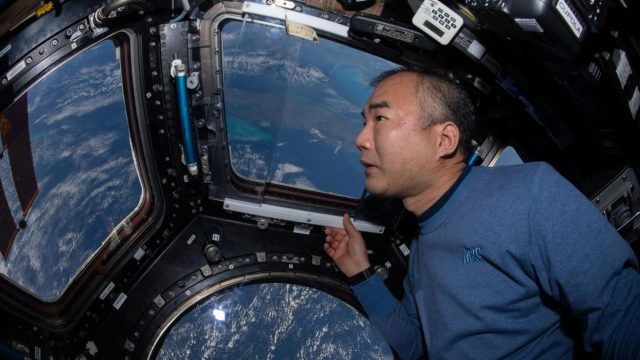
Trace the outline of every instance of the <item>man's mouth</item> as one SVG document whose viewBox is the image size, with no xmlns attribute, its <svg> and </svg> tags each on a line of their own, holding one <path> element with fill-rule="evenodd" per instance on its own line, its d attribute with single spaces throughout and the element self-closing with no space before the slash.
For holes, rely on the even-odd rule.
<svg viewBox="0 0 640 360">
<path fill-rule="evenodd" d="M 372 170 L 376 166 L 371 163 L 362 159 L 360 161 L 361 165 L 366 169 L 364 169 L 365 175 L 368 175 Z"/>
</svg>

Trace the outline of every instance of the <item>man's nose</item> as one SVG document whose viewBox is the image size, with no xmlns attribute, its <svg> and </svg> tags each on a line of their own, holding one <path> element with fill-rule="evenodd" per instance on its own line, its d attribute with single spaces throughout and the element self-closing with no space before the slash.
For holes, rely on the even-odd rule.
<svg viewBox="0 0 640 360">
<path fill-rule="evenodd" d="M 365 125 L 361 130 L 357 136 L 355 140 L 355 143 L 359 150 L 362 151 L 367 150 L 371 148 L 371 133 L 370 126 Z"/>
</svg>

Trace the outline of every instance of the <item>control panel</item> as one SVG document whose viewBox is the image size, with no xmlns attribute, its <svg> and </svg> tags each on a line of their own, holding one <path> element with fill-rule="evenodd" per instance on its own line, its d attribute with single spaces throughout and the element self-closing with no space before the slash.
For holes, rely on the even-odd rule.
<svg viewBox="0 0 640 360">
<path fill-rule="evenodd" d="M 425 0 L 417 11 L 412 19 L 414 25 L 429 35 L 438 42 L 443 45 L 448 45 L 461 28 L 463 24 L 463 18 L 438 0 Z"/>
</svg>

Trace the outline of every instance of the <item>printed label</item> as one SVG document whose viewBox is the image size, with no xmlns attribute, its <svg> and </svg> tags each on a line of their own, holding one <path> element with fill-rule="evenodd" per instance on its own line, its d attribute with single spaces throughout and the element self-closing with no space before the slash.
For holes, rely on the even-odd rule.
<svg viewBox="0 0 640 360">
<path fill-rule="evenodd" d="M 21 61 L 16 65 L 8 72 L 6 76 L 8 81 L 11 81 L 12 77 L 13 78 L 19 73 L 27 66 L 25 60 Z"/>
<path fill-rule="evenodd" d="M 294 227 L 294 228 L 293 232 L 299 234 L 309 235 L 311 231 L 311 228 L 309 227 L 301 226 L 296 224 Z"/>
<path fill-rule="evenodd" d="M 476 40 L 473 40 L 471 44 L 467 50 L 470 54 L 478 59 L 482 58 L 486 51 L 485 47 L 480 43 Z"/>
<path fill-rule="evenodd" d="M 102 300 L 104 300 L 107 296 L 113 289 L 115 286 L 116 285 L 112 282 L 110 282 L 107 286 L 102 292 L 99 297 Z"/>
<path fill-rule="evenodd" d="M 576 37 L 580 38 L 584 29 L 582 24 L 578 17 L 567 3 L 563 0 L 559 0 L 557 4 L 556 3 L 556 8 L 562 17 L 569 26 Z"/>
<path fill-rule="evenodd" d="M 139 248 L 134 255 L 134 259 L 138 261 L 139 260 L 144 256 L 145 252 L 142 248 Z"/>
<path fill-rule="evenodd" d="M 126 294 L 122 293 L 117 297 L 117 298 L 113 304 L 113 306 L 115 309 L 119 309 L 126 299 L 127 298 Z"/>
<path fill-rule="evenodd" d="M 514 18 L 515 22 L 525 31 L 530 32 L 536 32 L 543 33 L 544 31 L 543 29 L 537 21 L 536 19 L 532 18 Z"/>
<path fill-rule="evenodd" d="M 191 245 L 196 238 L 195 234 L 193 234 L 188 238 L 187 243 L 189 245 Z"/>
<path fill-rule="evenodd" d="M 404 256 L 408 256 L 410 252 L 409 248 L 404 244 L 402 244 L 399 248 L 403 254 Z"/>
</svg>

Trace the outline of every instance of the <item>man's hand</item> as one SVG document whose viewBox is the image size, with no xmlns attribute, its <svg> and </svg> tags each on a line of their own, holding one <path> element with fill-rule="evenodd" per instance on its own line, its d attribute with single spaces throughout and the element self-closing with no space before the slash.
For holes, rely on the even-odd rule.
<svg viewBox="0 0 640 360">
<path fill-rule="evenodd" d="M 366 246 L 361 234 L 350 221 L 349 217 L 346 213 L 343 217 L 343 223 L 344 229 L 328 227 L 325 230 L 326 238 L 324 246 L 325 251 L 334 261 L 340 270 L 348 277 L 350 277 L 362 271 L 370 266 Z"/>
</svg>

